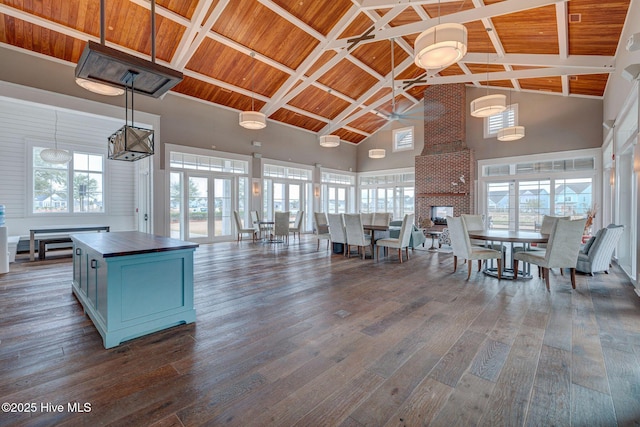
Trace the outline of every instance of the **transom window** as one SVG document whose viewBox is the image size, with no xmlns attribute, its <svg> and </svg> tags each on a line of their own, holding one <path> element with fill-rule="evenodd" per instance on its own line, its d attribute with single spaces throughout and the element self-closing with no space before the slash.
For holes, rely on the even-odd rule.
<svg viewBox="0 0 640 427">
<path fill-rule="evenodd" d="M 392 130 L 393 140 L 393 151 L 399 151 L 410 150 L 414 148 L 414 126 L 402 128 Z"/>
</svg>

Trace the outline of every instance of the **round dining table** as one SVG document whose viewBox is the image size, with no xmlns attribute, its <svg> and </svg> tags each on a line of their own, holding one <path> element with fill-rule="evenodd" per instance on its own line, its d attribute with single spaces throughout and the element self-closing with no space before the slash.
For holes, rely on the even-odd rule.
<svg viewBox="0 0 640 427">
<path fill-rule="evenodd" d="M 502 279 L 514 279 L 513 262 L 513 256 L 516 248 L 514 244 L 519 243 L 523 245 L 522 250 L 531 250 L 531 244 L 547 243 L 550 235 L 532 231 L 509 230 L 489 229 L 469 231 L 468 232 L 470 239 L 484 240 L 491 244 L 495 242 L 510 243 L 510 263 L 502 262 L 503 268 L 501 273 Z M 529 264 L 523 263 L 523 271 L 518 273 L 518 278 L 531 279 L 530 267 Z M 491 267 L 487 267 L 484 271 L 487 275 L 497 276 L 497 268 Z"/>
</svg>

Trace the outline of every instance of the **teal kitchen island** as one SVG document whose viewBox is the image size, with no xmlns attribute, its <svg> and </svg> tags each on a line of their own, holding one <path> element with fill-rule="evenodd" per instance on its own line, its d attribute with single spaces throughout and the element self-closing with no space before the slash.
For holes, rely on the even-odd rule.
<svg viewBox="0 0 640 427">
<path fill-rule="evenodd" d="M 102 337 L 105 348 L 115 347 L 124 341 L 181 324 L 191 323 L 195 321 L 193 282 L 193 253 L 199 244 L 140 232 L 112 232 L 106 233 L 71 234 L 74 245 L 72 290 Z"/>
</svg>

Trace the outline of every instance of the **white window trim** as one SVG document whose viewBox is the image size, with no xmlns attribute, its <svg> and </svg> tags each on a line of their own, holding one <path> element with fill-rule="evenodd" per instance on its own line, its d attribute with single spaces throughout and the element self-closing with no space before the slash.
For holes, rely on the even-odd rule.
<svg viewBox="0 0 640 427">
<path fill-rule="evenodd" d="M 392 152 L 396 152 L 413 150 L 415 146 L 415 131 L 414 126 L 405 127 L 392 130 L 392 148 L 393 146 Z M 398 147 L 396 137 L 397 134 L 406 131 L 411 131 L 411 145 L 404 147 Z"/>
</svg>

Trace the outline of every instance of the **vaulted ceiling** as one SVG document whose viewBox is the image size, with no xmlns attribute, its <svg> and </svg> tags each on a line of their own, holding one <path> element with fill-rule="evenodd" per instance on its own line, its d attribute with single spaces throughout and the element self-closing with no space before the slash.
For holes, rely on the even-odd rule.
<svg viewBox="0 0 640 427">
<path fill-rule="evenodd" d="M 258 109 L 272 120 L 320 134 L 336 133 L 342 140 L 357 144 L 386 125 L 389 120 L 421 103 L 426 86 L 436 84 L 461 83 L 482 87 L 487 85 L 519 91 L 540 91 L 559 96 L 601 98 L 615 63 L 615 56 L 631 0 L 462 0 L 156 0 L 156 62 L 184 72 L 184 80 L 171 91 L 240 111 Z M 100 42 L 100 0 L 0 0 L 0 44 L 76 64 L 88 39 Z M 151 53 L 151 3 L 146 0 L 105 0 L 106 45 L 149 60 Z M 434 25 L 449 22 L 463 23 L 468 31 L 468 53 L 461 61 L 437 73 L 427 73 L 413 63 L 413 44 L 419 33 Z"/>
</svg>

